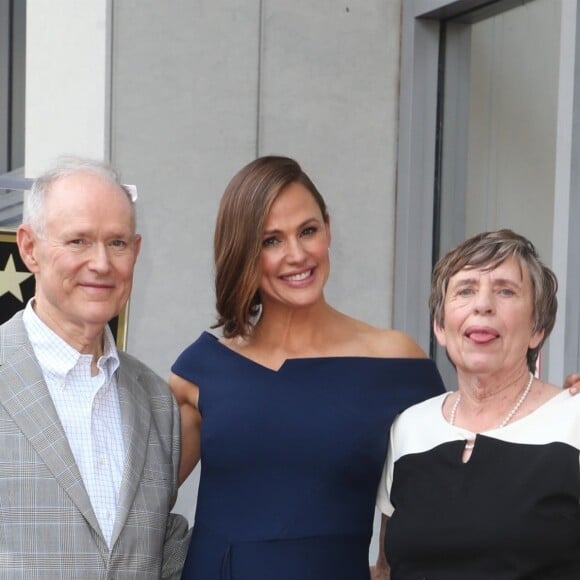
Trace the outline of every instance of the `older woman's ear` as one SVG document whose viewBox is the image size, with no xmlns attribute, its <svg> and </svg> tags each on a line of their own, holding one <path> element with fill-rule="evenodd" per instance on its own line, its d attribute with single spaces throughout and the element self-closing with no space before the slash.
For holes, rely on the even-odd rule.
<svg viewBox="0 0 580 580">
<path fill-rule="evenodd" d="M 445 332 L 443 327 L 439 326 L 437 322 L 435 320 L 433 323 L 433 328 L 435 336 L 440 346 L 444 348 L 446 347 L 446 337 Z M 580 375 L 579 378 L 580 380 Z"/>
<path fill-rule="evenodd" d="M 580 390 L 580 374 L 576 373 L 570 373 L 566 378 L 564 384 L 564 388 L 569 389 L 571 394 L 577 394 Z"/>
</svg>

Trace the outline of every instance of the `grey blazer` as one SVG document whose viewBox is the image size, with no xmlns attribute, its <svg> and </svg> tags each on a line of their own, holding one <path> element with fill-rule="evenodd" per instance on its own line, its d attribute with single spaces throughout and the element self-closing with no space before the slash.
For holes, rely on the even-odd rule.
<svg viewBox="0 0 580 580">
<path fill-rule="evenodd" d="M 122 352 L 117 376 L 126 458 L 117 514 L 110 551 L 102 534 L 75 461 L 24 327 L 21 312 L 0 326 L 0 579 L 50 580 L 139 579 L 179 578 L 190 537 L 184 517 L 169 513 L 176 498 L 179 455 L 179 411 L 166 383 L 138 360 Z"/>
</svg>

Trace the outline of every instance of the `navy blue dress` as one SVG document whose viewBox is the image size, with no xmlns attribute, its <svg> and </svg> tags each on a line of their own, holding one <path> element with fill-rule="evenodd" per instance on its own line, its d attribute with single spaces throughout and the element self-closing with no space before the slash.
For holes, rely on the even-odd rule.
<svg viewBox="0 0 580 580">
<path fill-rule="evenodd" d="M 368 551 L 372 530 L 375 500 L 386 452 L 389 428 L 395 416 L 408 406 L 444 391 L 436 366 L 430 359 L 398 359 L 357 357 L 304 358 L 287 360 L 278 371 L 270 370 L 229 349 L 206 331 L 175 362 L 171 371 L 199 386 L 199 406 L 202 417 L 201 442 L 201 474 L 193 534 L 182 578 L 191 580 L 369 580 Z"/>
</svg>

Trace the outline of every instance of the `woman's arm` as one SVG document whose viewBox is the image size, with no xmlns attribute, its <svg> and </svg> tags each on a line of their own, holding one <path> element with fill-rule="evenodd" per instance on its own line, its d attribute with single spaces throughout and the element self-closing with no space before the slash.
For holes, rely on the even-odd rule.
<svg viewBox="0 0 580 580">
<path fill-rule="evenodd" d="M 181 434 L 181 454 L 179 470 L 179 484 L 180 486 L 191 473 L 199 461 L 200 457 L 200 439 L 201 417 L 198 408 L 199 389 L 196 385 L 172 373 L 169 378 L 169 385 L 179 407 L 180 412 Z"/>
<path fill-rule="evenodd" d="M 389 518 L 386 515 L 382 514 L 379 539 L 379 551 L 376 564 L 370 568 L 371 580 L 390 580 L 390 568 L 384 552 L 384 541 L 387 523 Z"/>
</svg>

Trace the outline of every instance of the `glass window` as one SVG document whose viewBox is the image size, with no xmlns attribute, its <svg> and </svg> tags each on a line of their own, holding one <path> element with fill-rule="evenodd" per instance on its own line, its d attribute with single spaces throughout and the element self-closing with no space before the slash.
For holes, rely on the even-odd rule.
<svg viewBox="0 0 580 580">
<path fill-rule="evenodd" d="M 577 80 L 580 45 L 577 29 L 580 16 L 578 0 L 404 0 L 403 17 L 397 193 L 397 216 L 393 324 L 418 340 L 436 359 L 449 389 L 455 386 L 455 375 L 444 354 L 435 345 L 426 308 L 431 269 L 435 260 L 452 246 L 474 233 L 508 226 L 533 240 L 543 260 L 554 269 L 559 281 L 557 321 L 541 355 L 541 376 L 556 384 L 580 365 L 580 230 L 574 221 L 580 213 L 580 166 L 575 162 L 579 152 L 580 126 L 573 118 L 580 98 L 580 84 Z"/>
</svg>

